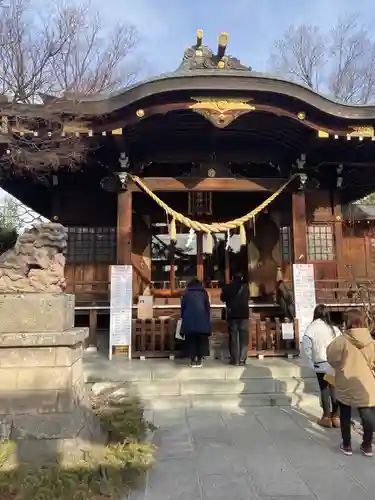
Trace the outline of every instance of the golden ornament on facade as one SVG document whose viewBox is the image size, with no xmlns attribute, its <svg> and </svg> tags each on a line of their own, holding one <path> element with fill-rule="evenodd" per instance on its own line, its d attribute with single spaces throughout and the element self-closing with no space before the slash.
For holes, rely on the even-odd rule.
<svg viewBox="0 0 375 500">
<path fill-rule="evenodd" d="M 225 68 L 225 64 L 224 61 L 220 60 L 217 65 L 219 69 L 223 69 Z"/>
<path fill-rule="evenodd" d="M 305 113 L 301 111 L 301 112 L 298 113 L 297 116 L 299 120 L 304 120 L 306 118 L 306 114 Z"/>
<path fill-rule="evenodd" d="M 321 138 L 329 138 L 329 133 L 326 131 L 322 130 L 318 130 L 318 137 Z"/>
<path fill-rule="evenodd" d="M 223 99 L 219 100 L 207 98 L 192 98 L 197 102 L 189 106 L 191 110 L 200 114 L 210 121 L 218 128 L 224 128 L 234 121 L 236 119 L 242 115 L 255 110 L 256 108 L 247 101 L 239 99 L 229 99 L 225 100 Z"/>
<path fill-rule="evenodd" d="M 207 174 L 209 178 L 213 178 L 216 177 L 216 170 L 214 168 L 210 168 L 207 173 Z"/>
<path fill-rule="evenodd" d="M 374 128 L 370 126 L 358 126 L 354 127 L 350 127 L 352 130 L 352 132 L 348 133 L 348 136 L 353 137 L 366 137 L 370 138 L 374 137 Z"/>
<path fill-rule="evenodd" d="M 143 118 L 145 115 L 145 111 L 142 109 L 138 109 L 136 112 L 136 116 L 140 118 Z"/>
</svg>

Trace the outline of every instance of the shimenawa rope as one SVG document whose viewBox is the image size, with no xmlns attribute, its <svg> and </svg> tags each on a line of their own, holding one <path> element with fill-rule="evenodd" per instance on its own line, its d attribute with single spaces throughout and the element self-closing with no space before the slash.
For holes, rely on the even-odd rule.
<svg viewBox="0 0 375 500">
<path fill-rule="evenodd" d="M 246 233 L 244 224 L 264 210 L 269 204 L 273 202 L 298 175 L 297 174 L 292 177 L 273 193 L 257 207 L 241 217 L 227 222 L 214 223 L 208 224 L 193 220 L 174 210 L 164 202 L 154 193 L 146 185 L 138 176 L 130 175 L 130 178 L 161 207 L 172 218 L 169 229 L 171 241 L 176 241 L 177 237 L 176 230 L 176 221 L 195 231 L 205 232 L 208 238 L 207 245 L 210 248 L 210 241 L 212 246 L 212 233 L 225 232 L 232 229 L 240 228 L 240 241 L 241 245 L 246 245 Z"/>
</svg>

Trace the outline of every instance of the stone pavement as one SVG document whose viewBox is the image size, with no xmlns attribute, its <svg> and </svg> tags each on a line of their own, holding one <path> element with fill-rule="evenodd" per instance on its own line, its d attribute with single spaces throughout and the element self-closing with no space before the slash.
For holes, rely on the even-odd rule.
<svg viewBox="0 0 375 500">
<path fill-rule="evenodd" d="M 321 428 L 315 423 L 319 408 L 306 408 L 302 410 L 290 407 L 253 407 L 232 411 L 215 411 L 195 408 L 191 409 L 159 410 L 147 415 L 158 427 L 153 440 L 159 446 L 156 464 L 147 474 L 145 491 L 134 491 L 130 500 L 331 500 L 366 500 L 375 498 L 375 460 L 361 456 L 358 451 L 360 440 L 359 435 L 353 434 L 354 456 L 346 457 L 338 451 L 340 436 L 339 430 Z"/>
</svg>

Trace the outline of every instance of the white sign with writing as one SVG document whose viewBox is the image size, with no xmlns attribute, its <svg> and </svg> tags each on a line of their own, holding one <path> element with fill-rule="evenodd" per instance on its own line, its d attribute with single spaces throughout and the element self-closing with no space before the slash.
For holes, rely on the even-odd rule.
<svg viewBox="0 0 375 500">
<path fill-rule="evenodd" d="M 138 319 L 149 319 L 153 318 L 153 313 L 154 297 L 150 295 L 142 295 L 138 297 L 137 316 Z"/>
<path fill-rule="evenodd" d="M 129 359 L 131 356 L 132 324 L 132 265 L 115 265 L 111 267 L 111 282 L 110 305 L 110 324 L 109 347 L 109 358 L 112 359 L 113 350 L 117 347 L 127 351 Z"/>
<path fill-rule="evenodd" d="M 282 339 L 285 340 L 294 340 L 294 323 L 282 323 L 281 328 L 282 326 Z"/>
<path fill-rule="evenodd" d="M 312 322 L 314 310 L 316 306 L 316 292 L 315 288 L 314 265 L 312 264 L 293 264 L 293 282 L 296 317 L 298 319 L 300 340 L 301 341 L 307 327 Z"/>
</svg>

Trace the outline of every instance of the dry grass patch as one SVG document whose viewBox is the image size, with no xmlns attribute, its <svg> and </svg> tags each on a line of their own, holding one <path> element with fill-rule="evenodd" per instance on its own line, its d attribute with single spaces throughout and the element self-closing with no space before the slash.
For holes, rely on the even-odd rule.
<svg viewBox="0 0 375 500">
<path fill-rule="evenodd" d="M 84 461 L 77 463 L 73 469 L 67 469 L 56 464 L 36 470 L 20 466 L 12 470 L 4 470 L 4 465 L 15 452 L 15 443 L 11 442 L 0 443 L 0 500 L 117 500 L 125 498 L 131 487 L 136 484 L 153 462 L 155 447 L 145 441 L 148 432 L 155 428 L 145 420 L 141 404 L 137 399 L 129 396 L 119 397 L 113 397 L 110 393 L 92 398 L 92 408 L 100 419 L 103 429 L 108 432 L 108 442 L 100 458 L 87 453 Z"/>
</svg>

